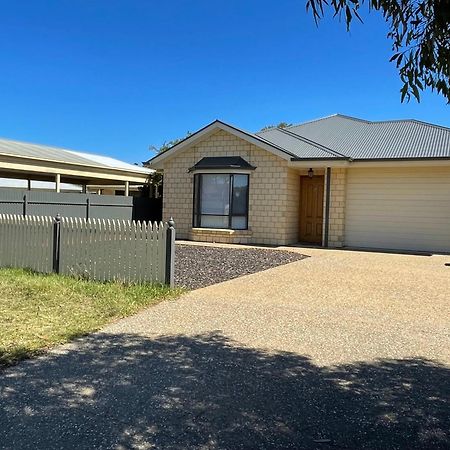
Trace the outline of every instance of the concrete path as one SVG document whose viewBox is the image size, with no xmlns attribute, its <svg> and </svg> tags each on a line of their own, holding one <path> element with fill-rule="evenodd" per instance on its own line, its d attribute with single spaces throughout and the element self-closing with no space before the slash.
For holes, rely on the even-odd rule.
<svg viewBox="0 0 450 450">
<path fill-rule="evenodd" d="M 2 373 L 0 384 L 0 448 L 16 449 L 97 448 L 168 448 L 172 449 L 259 448 L 450 448 L 450 267 L 443 266 L 450 258 L 308 249 L 297 249 L 311 258 L 188 293 L 176 301 L 167 302 L 110 326 L 101 332 L 55 350 L 45 357 L 25 362 Z"/>
</svg>

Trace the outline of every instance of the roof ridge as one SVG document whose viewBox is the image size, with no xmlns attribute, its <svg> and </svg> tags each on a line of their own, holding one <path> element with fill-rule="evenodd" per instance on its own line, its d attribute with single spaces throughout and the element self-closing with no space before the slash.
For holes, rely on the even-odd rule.
<svg viewBox="0 0 450 450">
<path fill-rule="evenodd" d="M 366 119 L 363 119 L 356 117 L 348 115 L 338 113 L 334 115 L 338 116 L 343 117 L 348 119 L 360 122 L 366 123 L 370 123 L 372 122 Z"/>
<path fill-rule="evenodd" d="M 287 127 L 284 129 L 289 129 L 316 122 L 323 120 L 329 119 L 333 117 L 343 117 L 352 120 L 365 123 L 371 123 L 371 122 L 365 119 L 361 119 L 356 117 L 346 115 L 338 113 L 335 113 L 330 115 L 311 120 L 305 121 L 298 124 Z"/>
<path fill-rule="evenodd" d="M 293 125 L 286 127 L 287 129 L 296 127 L 307 124 L 316 122 L 334 117 L 340 114 L 336 113 L 335 113 L 330 115 L 314 119 L 306 121 Z"/>
<path fill-rule="evenodd" d="M 282 128 L 278 128 L 278 130 L 298 139 L 315 146 L 320 149 L 335 156 L 348 158 L 348 156 L 334 150 L 310 139 L 306 138 L 305 137 L 292 132 L 288 130 Z"/>
<path fill-rule="evenodd" d="M 439 128 L 443 129 L 447 131 L 450 131 L 450 127 L 448 127 L 441 125 L 435 124 L 428 122 L 412 118 L 408 119 L 396 119 L 382 120 L 370 122 L 373 124 L 385 123 L 402 122 L 413 122 L 424 125 L 434 128 Z"/>
</svg>

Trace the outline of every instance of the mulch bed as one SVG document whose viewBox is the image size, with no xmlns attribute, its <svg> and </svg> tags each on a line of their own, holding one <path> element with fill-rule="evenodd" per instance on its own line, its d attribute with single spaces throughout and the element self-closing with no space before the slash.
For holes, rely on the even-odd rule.
<svg viewBox="0 0 450 450">
<path fill-rule="evenodd" d="M 195 289 L 218 283 L 245 275 L 254 273 L 300 260 L 307 257 L 295 252 L 267 249 L 245 248 L 240 249 L 195 245 L 176 244 L 175 282 L 177 286 L 189 289 Z"/>
</svg>

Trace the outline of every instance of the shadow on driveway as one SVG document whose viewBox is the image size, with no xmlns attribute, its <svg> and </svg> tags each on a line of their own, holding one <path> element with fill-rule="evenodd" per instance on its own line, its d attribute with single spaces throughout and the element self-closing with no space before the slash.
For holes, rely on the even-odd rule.
<svg viewBox="0 0 450 450">
<path fill-rule="evenodd" d="M 305 357 L 290 353 L 272 354 L 242 346 L 219 333 L 193 336 L 167 336 L 152 340 L 136 335 L 96 334 L 80 341 L 77 349 L 64 354 L 50 354 L 47 358 L 27 361 L 1 373 L 0 388 L 0 447 L 14 449 L 54 449 L 59 448 L 96 449 L 167 448 L 171 449 L 248 448 L 381 448 L 448 448 L 450 444 L 450 369 L 431 361 L 422 359 L 384 360 L 333 367 L 318 367 Z"/>
</svg>

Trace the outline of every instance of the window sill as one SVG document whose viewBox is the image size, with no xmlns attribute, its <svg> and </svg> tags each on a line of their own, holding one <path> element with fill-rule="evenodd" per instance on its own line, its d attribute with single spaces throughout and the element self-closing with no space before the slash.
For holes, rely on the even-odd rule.
<svg viewBox="0 0 450 450">
<path fill-rule="evenodd" d="M 211 228 L 193 228 L 190 230 L 194 233 L 205 234 L 210 234 L 231 235 L 251 235 L 252 233 L 250 229 L 242 230 L 227 229 Z"/>
</svg>

